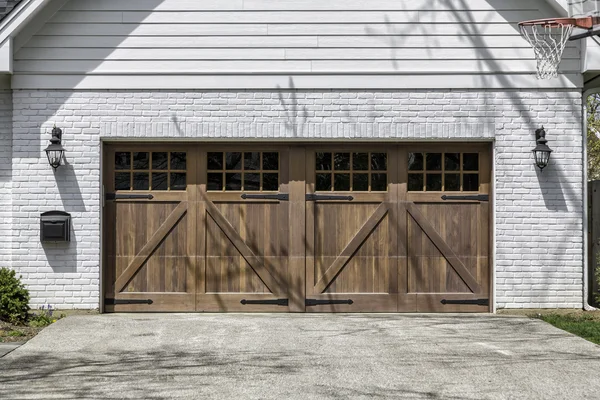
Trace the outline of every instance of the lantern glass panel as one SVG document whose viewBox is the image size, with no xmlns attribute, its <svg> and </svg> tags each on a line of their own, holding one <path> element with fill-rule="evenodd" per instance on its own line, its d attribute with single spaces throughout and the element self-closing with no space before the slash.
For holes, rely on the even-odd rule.
<svg viewBox="0 0 600 400">
<path fill-rule="evenodd" d="M 535 161 L 537 166 L 542 169 L 546 167 L 548 165 L 550 156 L 551 153 L 547 151 L 541 151 L 539 150 L 534 152 Z"/>
<path fill-rule="evenodd" d="M 48 160 L 50 164 L 53 168 L 58 168 L 56 167 L 60 166 L 62 155 L 62 151 L 60 150 L 48 150 L 47 153 Z"/>
</svg>

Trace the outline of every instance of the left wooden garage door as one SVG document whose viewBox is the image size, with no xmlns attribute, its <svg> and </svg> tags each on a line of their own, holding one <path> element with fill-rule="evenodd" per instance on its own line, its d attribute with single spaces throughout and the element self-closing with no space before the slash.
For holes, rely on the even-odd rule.
<svg viewBox="0 0 600 400">
<path fill-rule="evenodd" d="M 145 146 L 137 144 L 105 148 L 105 171 L 104 186 L 105 198 L 104 261 L 105 311 L 195 311 L 196 264 L 197 260 L 195 237 L 197 208 L 194 204 L 196 199 L 192 189 L 196 180 L 196 158 L 187 146 Z"/>
<path fill-rule="evenodd" d="M 218 146 L 214 147 L 195 145 L 155 145 L 126 144 L 105 146 L 104 266 L 105 306 L 106 312 L 149 311 L 288 311 L 288 262 L 289 202 L 277 199 L 278 193 L 288 193 L 288 150 L 283 147 Z"/>
</svg>

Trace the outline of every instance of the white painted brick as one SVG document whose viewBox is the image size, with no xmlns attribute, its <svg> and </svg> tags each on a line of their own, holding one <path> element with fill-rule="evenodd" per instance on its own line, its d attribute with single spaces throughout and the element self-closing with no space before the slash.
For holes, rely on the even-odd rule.
<svg viewBox="0 0 600 400">
<path fill-rule="evenodd" d="M 223 139 L 239 138 L 273 140 L 285 138 L 303 139 L 398 140 L 494 140 L 496 185 L 496 303 L 499 308 L 559 307 L 574 308 L 582 306 L 582 165 L 581 93 L 564 91 L 434 91 L 298 91 L 294 92 L 248 91 L 207 92 L 41 91 L 0 92 L 0 142 L 13 145 L 0 147 L 0 235 L 6 239 L 0 242 L 0 262 L 17 269 L 31 290 L 33 305 L 51 304 L 60 308 L 93 308 L 98 306 L 100 270 L 99 229 L 100 225 L 99 160 L 100 139 L 147 138 L 166 140 L 206 138 Z M 39 240 L 39 213 L 52 209 L 63 209 L 72 213 L 74 241 L 69 245 L 40 245 Z M 54 123 L 63 129 L 69 167 L 52 172 L 43 153 Z M 549 144 L 554 150 L 550 166 L 541 173 L 533 166 L 534 131 L 543 124 L 547 129 Z"/>
</svg>

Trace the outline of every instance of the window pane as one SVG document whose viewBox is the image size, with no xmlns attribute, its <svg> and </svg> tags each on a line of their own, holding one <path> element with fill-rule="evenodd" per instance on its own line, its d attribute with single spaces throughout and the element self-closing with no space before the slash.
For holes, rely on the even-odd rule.
<svg viewBox="0 0 600 400">
<path fill-rule="evenodd" d="M 133 155 L 133 169 L 138 170 L 148 170 L 149 168 L 150 154 L 147 152 L 134 152 Z"/>
<path fill-rule="evenodd" d="M 463 170 L 466 171 L 478 171 L 479 169 L 479 157 L 478 153 L 464 153 L 463 156 Z"/>
<path fill-rule="evenodd" d="M 353 177 L 353 186 L 352 190 L 355 191 L 367 191 L 369 190 L 369 186 L 368 181 L 369 174 L 354 174 Z"/>
<path fill-rule="evenodd" d="M 279 153 L 275 152 L 265 152 L 261 155 L 263 155 L 263 170 L 270 170 L 274 171 L 279 170 Z"/>
<path fill-rule="evenodd" d="M 186 153 L 184 152 L 171 152 L 171 169 L 174 170 L 186 170 Z"/>
<path fill-rule="evenodd" d="M 115 190 L 131 190 L 130 181 L 131 176 L 130 173 L 116 173 L 115 176 Z"/>
<path fill-rule="evenodd" d="M 423 174 L 409 174 L 408 177 L 408 190 L 411 191 L 423 191 L 424 183 L 424 178 Z"/>
<path fill-rule="evenodd" d="M 231 170 L 241 170 L 242 168 L 242 153 L 240 152 L 227 152 L 225 156 L 226 169 Z"/>
<path fill-rule="evenodd" d="M 350 169 L 350 153 L 335 153 L 334 156 L 334 169 L 340 171 L 349 171 Z"/>
<path fill-rule="evenodd" d="M 207 176 L 207 190 L 212 191 L 222 191 L 223 189 L 223 174 L 221 173 L 208 173 Z"/>
<path fill-rule="evenodd" d="M 459 171 L 460 169 L 460 153 L 446 153 L 445 156 L 445 170 L 448 171 Z"/>
<path fill-rule="evenodd" d="M 186 173 L 171 173 L 170 182 L 170 189 L 173 190 L 186 190 Z"/>
<path fill-rule="evenodd" d="M 330 153 L 316 153 L 316 170 L 332 170 L 332 154 Z"/>
<path fill-rule="evenodd" d="M 263 176 L 263 191 L 278 191 L 279 189 L 278 174 L 276 173 L 264 173 Z"/>
<path fill-rule="evenodd" d="M 168 166 L 168 153 L 164 152 L 153 152 L 152 155 L 152 169 L 159 170 L 166 170 Z"/>
<path fill-rule="evenodd" d="M 477 174 L 464 174 L 463 177 L 463 190 L 466 191 L 479 191 L 479 175 Z"/>
<path fill-rule="evenodd" d="M 221 152 L 209 152 L 207 155 L 207 166 L 208 170 L 222 170 L 223 168 L 223 153 Z"/>
<path fill-rule="evenodd" d="M 168 188 L 168 174 L 166 173 L 157 173 L 153 172 L 152 175 L 152 190 L 167 190 Z"/>
<path fill-rule="evenodd" d="M 368 153 L 354 153 L 353 156 L 353 169 L 357 171 L 367 171 L 369 167 L 369 157 Z"/>
<path fill-rule="evenodd" d="M 460 191 L 460 174 L 446 174 L 445 177 L 445 185 L 444 190 L 447 191 Z"/>
<path fill-rule="evenodd" d="M 442 155 L 439 153 L 426 153 L 426 169 L 429 171 L 440 171 L 442 168 Z"/>
<path fill-rule="evenodd" d="M 441 174 L 426 174 L 426 190 L 429 191 L 441 191 L 442 189 L 442 178 Z"/>
<path fill-rule="evenodd" d="M 330 191 L 332 188 L 331 177 L 332 179 L 332 174 L 326 173 L 324 174 L 316 174 L 316 190 L 319 191 Z"/>
<path fill-rule="evenodd" d="M 335 174 L 334 177 L 334 190 L 337 191 L 350 191 L 350 174 Z"/>
<path fill-rule="evenodd" d="M 149 190 L 149 173 L 134 173 L 133 176 L 133 189 L 136 190 Z"/>
<path fill-rule="evenodd" d="M 125 170 L 123 169 L 129 170 L 131 165 L 131 153 L 127 152 L 119 152 L 115 153 L 115 169 L 118 170 Z"/>
<path fill-rule="evenodd" d="M 422 153 L 409 153 L 408 158 L 408 169 L 411 171 L 420 171 L 424 170 L 424 158 Z"/>
<path fill-rule="evenodd" d="M 260 189 L 260 174 L 256 173 L 245 173 L 244 176 L 244 190 L 247 191 L 259 191 Z"/>
<path fill-rule="evenodd" d="M 387 174 L 382 173 L 378 173 L 376 174 L 372 174 L 371 177 L 371 190 L 374 191 L 387 191 Z"/>
<path fill-rule="evenodd" d="M 244 153 L 244 169 L 247 170 L 259 170 L 260 168 L 260 153 L 258 152 L 253 152 L 249 153 Z"/>
<path fill-rule="evenodd" d="M 371 169 L 375 171 L 386 171 L 387 169 L 387 153 L 372 153 L 371 156 Z"/>
<path fill-rule="evenodd" d="M 241 173 L 227 173 L 226 176 L 226 190 L 241 190 L 242 186 L 241 178 Z"/>
</svg>

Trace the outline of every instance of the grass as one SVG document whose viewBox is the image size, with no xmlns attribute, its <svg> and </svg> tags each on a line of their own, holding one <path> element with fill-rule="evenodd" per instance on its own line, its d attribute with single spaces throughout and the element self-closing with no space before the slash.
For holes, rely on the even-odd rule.
<svg viewBox="0 0 600 400">
<path fill-rule="evenodd" d="M 548 313 L 550 314 L 536 315 L 536 317 L 556 327 L 581 337 L 596 344 L 600 344 L 600 320 L 597 314 L 576 313 L 568 314 L 562 314 Z"/>
</svg>

